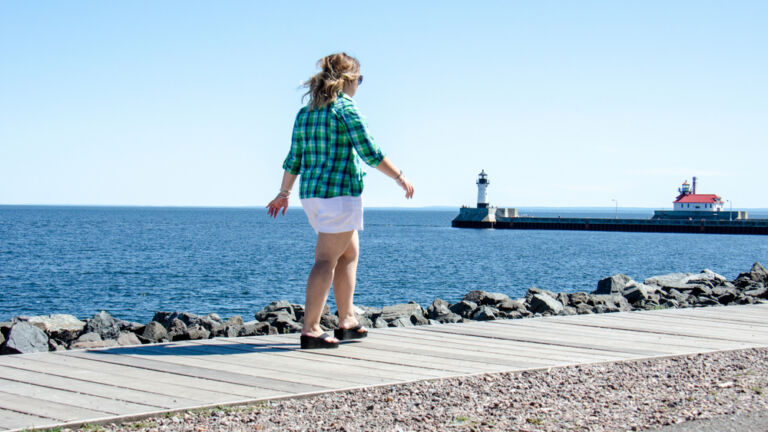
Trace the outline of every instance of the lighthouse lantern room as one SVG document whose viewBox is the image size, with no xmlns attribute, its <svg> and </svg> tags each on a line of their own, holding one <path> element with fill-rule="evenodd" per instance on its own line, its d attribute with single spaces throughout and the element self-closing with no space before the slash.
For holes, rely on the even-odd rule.
<svg viewBox="0 0 768 432">
<path fill-rule="evenodd" d="M 489 206 L 487 195 L 487 187 L 489 184 L 487 177 L 487 175 L 483 169 L 479 174 L 477 182 L 478 192 L 477 208 L 488 208 Z"/>
</svg>

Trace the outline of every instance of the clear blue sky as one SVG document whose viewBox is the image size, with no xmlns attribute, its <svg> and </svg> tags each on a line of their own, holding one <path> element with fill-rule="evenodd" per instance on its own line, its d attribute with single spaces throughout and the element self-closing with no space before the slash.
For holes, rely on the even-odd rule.
<svg viewBox="0 0 768 432">
<path fill-rule="evenodd" d="M 768 207 L 766 156 L 768 152 L 768 1 L 616 1 L 382 2 L 142 1 L 23 1 L 0 1 L 0 204 L 54 204 L 264 206 L 277 192 L 294 116 L 301 104 L 300 82 L 315 72 L 316 59 L 341 49 L 359 58 L 366 78 L 356 97 L 381 147 L 416 185 L 416 199 L 406 202 L 392 181 L 369 168 L 364 199 L 369 206 L 417 206 L 474 204 L 476 174 L 483 168 L 490 174 L 490 202 L 502 206 L 613 206 L 670 207 L 680 182 L 697 174 L 701 193 L 718 193 L 737 207 Z"/>
</svg>

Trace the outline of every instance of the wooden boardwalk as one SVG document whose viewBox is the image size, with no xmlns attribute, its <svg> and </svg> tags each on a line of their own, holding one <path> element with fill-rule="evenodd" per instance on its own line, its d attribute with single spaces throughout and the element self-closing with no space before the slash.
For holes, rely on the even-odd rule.
<svg viewBox="0 0 768 432">
<path fill-rule="evenodd" d="M 15 430 L 135 419 L 166 412 L 287 397 L 456 376 L 670 356 L 768 346 L 768 304 L 757 305 L 650 311 L 438 325 L 407 328 L 374 329 L 365 341 L 346 343 L 336 350 L 300 351 L 297 335 L 226 338 L 104 349 L 0 356 L 0 430 Z"/>
</svg>

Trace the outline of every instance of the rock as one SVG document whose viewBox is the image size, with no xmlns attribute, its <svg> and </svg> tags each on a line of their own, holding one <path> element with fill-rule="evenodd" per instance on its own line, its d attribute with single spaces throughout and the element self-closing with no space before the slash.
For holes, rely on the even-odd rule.
<svg viewBox="0 0 768 432">
<path fill-rule="evenodd" d="M 593 307 L 586 303 L 580 303 L 575 306 L 577 314 L 593 314 Z"/>
<path fill-rule="evenodd" d="M 110 339 L 117 339 L 121 332 L 121 326 L 119 322 L 106 311 L 101 311 L 92 318 L 87 320 L 84 331 L 85 333 L 93 332 L 98 333 L 103 340 Z"/>
<path fill-rule="evenodd" d="M 750 273 L 752 280 L 759 282 L 764 283 L 768 282 L 768 271 L 759 262 L 755 262 L 751 268 Z"/>
<path fill-rule="evenodd" d="M 168 333 L 164 326 L 160 323 L 156 321 L 152 321 L 146 325 L 140 337 L 142 337 L 147 341 L 153 343 L 161 342 L 165 342 L 169 340 Z"/>
<path fill-rule="evenodd" d="M 223 323 L 224 327 L 224 332 L 220 335 L 228 337 L 237 337 L 239 334 L 244 324 L 242 317 L 239 315 L 234 315 L 228 319 Z M 280 311 L 284 314 L 288 316 L 288 319 L 292 321 L 293 314 L 288 315 L 288 313 Z M 273 320 L 276 319 L 273 315 Z"/>
<path fill-rule="evenodd" d="M 427 309 L 427 316 L 432 319 L 437 319 L 438 317 L 452 313 L 449 308 L 449 303 L 446 301 L 438 298 L 437 297 Z"/>
<path fill-rule="evenodd" d="M 399 317 L 389 322 L 388 326 L 391 327 L 412 327 L 413 323 L 411 322 L 410 318 L 403 317 Z"/>
<path fill-rule="evenodd" d="M 465 318 L 470 318 L 473 312 L 478 306 L 476 303 L 467 300 L 463 300 L 451 306 L 448 309 L 452 312 L 461 316 Z"/>
<path fill-rule="evenodd" d="M 624 274 L 617 274 L 600 280 L 597 285 L 597 289 L 592 292 L 592 294 L 608 295 L 611 294 L 621 294 L 627 286 L 632 280 L 630 277 Z"/>
<path fill-rule="evenodd" d="M 369 328 L 373 327 L 373 322 L 371 319 L 364 316 L 357 316 L 358 321 L 360 325 L 364 327 Z"/>
<path fill-rule="evenodd" d="M 507 299 L 497 304 L 496 307 L 501 311 L 509 312 L 518 311 L 525 311 L 527 310 L 525 306 L 524 300 L 517 300 Z"/>
<path fill-rule="evenodd" d="M 245 322 L 239 331 L 238 336 L 254 336 L 259 335 L 268 334 L 268 328 L 271 325 L 267 322 L 261 322 L 256 320 L 252 320 L 254 321 Z"/>
<path fill-rule="evenodd" d="M 86 326 L 86 323 L 69 314 L 50 314 L 52 315 L 31 316 L 26 321 L 44 331 L 50 337 L 62 341 L 69 342 L 77 338 Z"/>
<path fill-rule="evenodd" d="M 80 337 L 76 338 L 76 342 L 102 342 L 103 340 L 99 333 L 95 332 L 90 332 L 82 334 Z"/>
<path fill-rule="evenodd" d="M 184 336 L 187 331 L 187 325 L 183 321 L 178 318 L 173 318 L 168 327 L 167 326 L 168 333 L 168 337 L 172 340 L 188 340 L 188 338 Z"/>
<path fill-rule="evenodd" d="M 637 303 L 641 301 L 647 301 L 649 298 L 649 294 L 648 290 L 644 284 L 636 285 L 624 291 L 623 295 L 629 303 Z"/>
<path fill-rule="evenodd" d="M 436 320 L 440 323 L 457 323 L 462 322 L 465 320 L 461 316 L 455 313 L 451 312 L 445 315 L 442 315 Z"/>
<path fill-rule="evenodd" d="M 584 304 L 588 303 L 590 298 L 589 297 L 590 295 L 585 292 L 577 292 L 569 294 L 569 304 L 572 305 L 576 306 L 583 303 Z"/>
<path fill-rule="evenodd" d="M 468 301 L 475 303 L 479 305 L 496 305 L 501 302 L 505 300 L 510 300 L 509 296 L 501 293 L 488 292 L 477 290 L 471 291 L 463 297 L 463 300 Z"/>
<path fill-rule="evenodd" d="M 557 294 L 549 290 L 537 288 L 536 287 L 532 287 L 528 289 L 528 290 L 525 297 L 527 302 L 529 302 L 533 295 L 538 294 L 545 294 L 549 296 L 553 299 L 557 297 Z"/>
<path fill-rule="evenodd" d="M 655 285 L 661 287 L 675 287 L 676 285 L 685 284 L 688 277 L 693 275 L 689 273 L 670 273 L 670 274 L 651 277 L 652 278 L 645 279 L 644 283 L 647 285 Z"/>
<path fill-rule="evenodd" d="M 70 349 L 85 349 L 109 347 L 117 346 L 118 344 L 117 340 L 111 339 L 103 340 L 99 333 L 95 332 L 88 332 L 83 334 L 79 337 L 70 345 Z"/>
<path fill-rule="evenodd" d="M 388 323 L 385 320 L 380 317 L 379 317 L 375 319 L 373 325 L 374 328 L 384 328 L 388 327 Z"/>
<path fill-rule="evenodd" d="M 194 325 L 188 326 L 187 330 L 184 334 L 185 340 L 195 340 L 208 339 L 210 336 L 210 332 L 199 324 L 192 324 Z"/>
<path fill-rule="evenodd" d="M 429 319 L 428 319 L 422 314 L 414 314 L 409 317 L 411 318 L 410 319 L 411 323 L 417 326 L 422 325 L 428 325 L 429 323 Z"/>
<path fill-rule="evenodd" d="M 566 293 L 562 293 L 562 292 L 557 294 L 556 300 L 558 300 L 563 306 L 567 306 L 569 303 L 569 297 Z"/>
<path fill-rule="evenodd" d="M 590 298 L 590 302 L 596 307 L 592 310 L 597 313 L 628 311 L 632 310 L 632 307 L 624 296 L 619 294 L 615 294 L 611 295 L 592 295 Z M 598 306 L 602 307 L 598 310 Z"/>
<path fill-rule="evenodd" d="M 37 352 L 46 352 L 49 350 L 48 337 L 44 331 L 38 327 L 27 322 L 17 322 L 11 327 L 6 340 L 2 348 L 2 354 L 13 354 Z"/>
<path fill-rule="evenodd" d="M 222 323 L 223 323 L 223 321 L 219 315 L 215 313 L 209 313 L 203 318 L 207 318 L 215 322 Z"/>
<path fill-rule="evenodd" d="M 67 349 L 66 345 L 60 341 L 58 341 L 54 339 L 49 338 L 48 343 L 48 351 L 66 351 Z"/>
<path fill-rule="evenodd" d="M 5 343 L 6 339 L 4 334 L 1 331 L 0 333 L 0 353 L 2 350 L 1 348 L 4 343 Z"/>
<path fill-rule="evenodd" d="M 530 302 L 530 310 L 535 313 L 543 313 L 547 312 L 553 314 L 559 314 L 563 309 L 563 305 L 558 301 L 554 298 L 548 295 L 542 293 L 540 294 L 535 294 L 531 297 Z"/>
<path fill-rule="evenodd" d="M 685 283 L 702 283 L 707 282 L 714 286 L 725 284 L 728 280 L 723 276 L 718 274 L 708 269 L 704 269 L 701 273 L 692 275 L 685 279 Z"/>
<path fill-rule="evenodd" d="M 561 313 L 561 315 L 576 315 L 578 314 L 578 310 L 574 307 L 570 306 L 564 306 L 563 310 Z"/>
<path fill-rule="evenodd" d="M 415 303 L 406 303 L 404 304 L 398 304 L 390 306 L 383 306 L 382 311 L 381 318 L 388 322 L 390 322 L 399 318 L 409 318 L 409 322 L 412 315 L 423 315 L 421 306 Z"/>
<path fill-rule="evenodd" d="M 725 292 L 717 298 L 718 302 L 723 305 L 726 305 L 731 303 L 735 300 L 737 296 L 736 293 L 732 292 Z"/>
<path fill-rule="evenodd" d="M 764 287 L 760 288 L 759 288 L 746 291 L 743 292 L 744 295 L 756 298 L 768 298 L 768 288 Z"/>
<path fill-rule="evenodd" d="M 139 345 L 142 343 L 135 334 L 131 332 L 122 332 L 118 337 L 116 341 L 119 346 L 126 346 Z"/>
<path fill-rule="evenodd" d="M 689 295 L 678 290 L 673 288 L 674 289 L 670 289 L 667 291 L 667 297 L 675 300 L 678 304 L 681 303 L 686 302 L 689 296 Z"/>
<path fill-rule="evenodd" d="M 261 321 L 267 321 L 269 314 L 274 312 L 283 311 L 290 315 L 292 320 L 295 320 L 296 318 L 295 312 L 292 304 L 285 300 L 273 302 L 266 306 L 255 314 L 255 319 Z"/>
<path fill-rule="evenodd" d="M 338 328 L 339 324 L 339 319 L 337 315 L 328 313 L 321 315 L 320 322 L 321 327 L 325 330 L 328 330 Z"/>
<path fill-rule="evenodd" d="M 69 349 L 85 349 L 102 348 L 106 348 L 118 346 L 117 340 L 111 339 L 106 339 L 108 340 L 96 341 L 76 341 L 71 344 Z"/>
<path fill-rule="evenodd" d="M 489 320 L 493 320 L 497 319 L 496 315 L 499 311 L 493 307 L 487 306 L 481 306 L 472 314 L 472 319 L 482 321 Z"/>
<path fill-rule="evenodd" d="M 271 325 L 277 328 L 278 333 L 283 334 L 301 332 L 302 326 L 293 320 L 294 315 L 290 313 L 286 310 L 281 310 L 268 321 Z"/>
</svg>

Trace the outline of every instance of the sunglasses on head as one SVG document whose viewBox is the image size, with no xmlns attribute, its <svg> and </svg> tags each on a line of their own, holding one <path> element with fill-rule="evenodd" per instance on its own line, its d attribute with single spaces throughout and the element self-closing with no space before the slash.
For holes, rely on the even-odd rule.
<svg viewBox="0 0 768 432">
<path fill-rule="evenodd" d="M 364 76 L 360 75 L 357 80 L 358 85 L 361 85 L 363 81 L 363 77 Z"/>
</svg>

